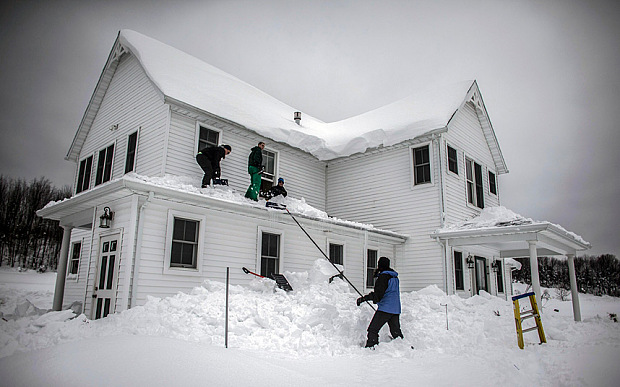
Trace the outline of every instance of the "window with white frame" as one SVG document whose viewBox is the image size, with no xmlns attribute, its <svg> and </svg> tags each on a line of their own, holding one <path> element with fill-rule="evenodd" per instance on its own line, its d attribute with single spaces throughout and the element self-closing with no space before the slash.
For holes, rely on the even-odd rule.
<svg viewBox="0 0 620 387">
<path fill-rule="evenodd" d="M 455 286 L 456 290 L 464 290 L 464 280 L 463 261 L 462 252 L 458 251 L 454 251 L 454 268 L 455 282 Z"/>
<path fill-rule="evenodd" d="M 198 128 L 199 133 L 198 144 L 198 151 L 210 146 L 219 146 L 220 140 L 220 131 L 209 128 L 203 125 L 198 124 Z"/>
<path fill-rule="evenodd" d="M 482 169 L 481 165 L 475 162 L 471 158 L 466 158 L 466 173 L 467 195 L 467 202 L 480 208 L 484 208 L 484 197 L 483 182 Z"/>
<path fill-rule="evenodd" d="M 260 274 L 265 277 L 272 278 L 272 274 L 279 274 L 280 252 L 280 236 L 281 235 L 267 232 L 261 232 L 261 261 Z"/>
<path fill-rule="evenodd" d="M 488 171 L 489 181 L 489 190 L 491 194 L 497 195 L 496 176 L 492 171 Z"/>
<path fill-rule="evenodd" d="M 68 274 L 72 275 L 76 275 L 78 274 L 79 264 L 81 252 L 81 242 L 76 242 L 72 244 L 70 261 L 69 263 Z"/>
<path fill-rule="evenodd" d="M 264 169 L 261 175 L 261 185 L 259 193 L 261 197 L 265 197 L 274 184 L 275 174 L 276 176 L 277 155 L 275 152 L 263 149 L 262 154 L 262 158 Z"/>
<path fill-rule="evenodd" d="M 431 175 L 430 152 L 430 148 L 428 144 L 424 146 L 412 149 L 413 155 L 414 183 L 414 185 L 429 183 L 431 182 Z"/>
<path fill-rule="evenodd" d="M 99 185 L 110 180 L 112 172 L 112 166 L 114 150 L 114 144 L 113 144 L 99 151 L 99 155 L 98 160 L 96 176 L 95 182 L 95 186 Z"/>
<path fill-rule="evenodd" d="M 178 217 L 174 217 L 173 224 L 172 239 L 170 255 L 170 267 L 175 267 L 197 269 L 199 226 L 199 221 L 191 219 L 187 219 Z"/>
<path fill-rule="evenodd" d="M 341 244 L 331 243 L 329 245 L 329 257 L 331 262 L 342 265 L 344 264 L 344 245 Z"/>
<path fill-rule="evenodd" d="M 76 194 L 89 189 L 91 175 L 93 156 L 91 155 L 81 161 L 78 173 L 78 178 L 76 186 Z"/>
<path fill-rule="evenodd" d="M 136 131 L 128 136 L 127 143 L 127 150 L 125 166 L 125 173 L 133 172 L 135 168 L 135 161 L 137 148 L 138 132 Z"/>
<path fill-rule="evenodd" d="M 366 288 L 373 288 L 375 281 L 374 273 L 377 268 L 378 260 L 378 250 L 372 249 L 367 249 L 367 259 L 366 272 L 367 276 L 366 281 Z"/>
<path fill-rule="evenodd" d="M 454 173 L 458 175 L 458 158 L 456 149 L 451 147 L 452 146 L 447 145 L 447 149 L 448 167 L 449 171 Z"/>
<path fill-rule="evenodd" d="M 503 272 L 504 274 L 503 261 L 500 259 L 495 261 L 495 264 L 497 268 L 497 292 L 500 293 L 504 293 L 504 285 Z"/>
</svg>

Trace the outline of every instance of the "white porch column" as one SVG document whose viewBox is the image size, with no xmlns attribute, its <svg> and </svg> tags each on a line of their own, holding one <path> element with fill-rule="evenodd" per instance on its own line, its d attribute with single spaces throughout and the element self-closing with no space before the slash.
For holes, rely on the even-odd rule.
<svg viewBox="0 0 620 387">
<path fill-rule="evenodd" d="M 539 275 L 537 258 L 536 241 L 528 241 L 529 247 L 530 263 L 531 273 L 532 287 L 536 296 L 537 303 L 541 304 L 541 293 Z M 542 314 L 542 308 L 539 308 L 539 310 Z"/>
<path fill-rule="evenodd" d="M 577 283 L 576 280 L 576 276 L 574 264 L 574 260 L 575 254 L 567 254 L 569 274 L 571 290 L 573 311 L 574 317 L 574 321 L 581 321 L 581 317 L 579 300 Z"/>
<path fill-rule="evenodd" d="M 58 311 L 62 310 L 62 305 L 64 294 L 65 283 L 71 236 L 72 227 L 68 226 L 63 226 L 63 236 L 59 258 L 57 269 L 57 273 L 53 303 L 53 310 Z"/>
</svg>

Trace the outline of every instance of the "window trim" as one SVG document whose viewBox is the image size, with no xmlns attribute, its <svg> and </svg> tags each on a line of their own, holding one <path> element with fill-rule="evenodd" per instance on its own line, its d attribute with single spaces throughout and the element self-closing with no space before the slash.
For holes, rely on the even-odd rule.
<svg viewBox="0 0 620 387">
<path fill-rule="evenodd" d="M 365 249 L 365 253 L 364 272 L 364 287 L 367 289 L 374 289 L 374 285 L 372 286 L 368 286 L 368 250 L 373 250 L 377 252 L 377 262 L 375 263 L 378 267 L 378 261 L 381 256 L 381 251 L 379 247 L 371 245 L 367 245 Z M 377 267 L 373 268 L 376 269 Z"/>
<path fill-rule="evenodd" d="M 194 146 L 195 152 L 196 153 L 201 150 L 200 149 L 200 130 L 201 126 L 205 128 L 219 133 L 218 138 L 218 142 L 217 146 L 221 145 L 223 143 L 222 140 L 223 134 L 223 130 L 210 125 L 203 122 L 198 121 L 196 122 L 195 131 L 195 142 Z"/>
<path fill-rule="evenodd" d="M 84 241 L 83 239 L 84 238 L 72 241 L 70 247 L 70 256 L 68 260 L 66 276 L 66 280 L 72 280 L 77 282 L 79 277 L 80 271 L 80 266 L 83 254 L 84 246 Z M 71 273 L 72 263 L 74 262 L 73 255 L 76 244 L 80 244 L 79 255 L 77 261 L 77 273 Z"/>
<path fill-rule="evenodd" d="M 331 244 L 340 245 L 342 245 L 343 249 L 342 253 L 343 255 L 343 262 L 341 265 L 343 269 L 345 268 L 347 263 L 346 254 L 347 250 L 345 241 L 340 239 L 335 239 L 327 238 L 326 248 L 328 257 L 329 257 L 330 247 Z M 334 264 L 339 265 L 341 264 L 334 263 Z"/>
<path fill-rule="evenodd" d="M 468 157 L 466 154 L 465 159 L 465 184 L 466 204 L 468 207 L 475 208 L 481 210 L 485 208 L 485 194 L 484 179 L 485 181 L 484 172 L 485 168 L 483 164 L 476 162 L 474 158 Z M 473 195 L 474 203 L 469 202 L 469 190 L 468 185 L 469 181 L 467 175 L 467 162 L 471 160 L 472 173 Z M 475 167 L 477 164 L 480 168 L 481 178 L 482 182 L 481 183 L 482 206 L 479 205 L 478 201 L 478 191 L 476 179 L 476 174 Z"/>
<path fill-rule="evenodd" d="M 280 255 L 278 258 L 278 273 L 283 273 L 284 267 L 284 239 L 285 235 L 284 231 L 277 229 L 262 226 L 258 226 L 257 229 L 256 257 L 256 272 L 260 274 L 262 267 L 262 237 L 263 233 L 267 233 L 272 234 L 279 235 L 279 251 Z"/>
<path fill-rule="evenodd" d="M 115 158 L 117 147 L 117 142 L 113 141 L 96 152 L 97 156 L 97 165 L 95 169 L 95 187 L 113 180 L 114 176 L 114 168 Z M 110 176 L 108 180 L 103 180 L 105 177 L 105 165 L 104 163 L 102 181 L 99 183 L 97 183 L 97 175 L 99 167 L 99 163 L 100 161 L 99 157 L 102 151 L 106 150 L 106 162 L 107 160 L 107 149 L 111 146 L 113 147 L 112 152 L 112 160 L 110 164 Z"/>
<path fill-rule="evenodd" d="M 434 177 L 433 179 L 434 171 L 434 151 L 431 140 L 427 142 L 421 143 L 409 146 L 410 173 L 411 179 L 411 189 L 414 189 L 418 187 L 426 187 L 434 185 Z M 420 148 L 426 147 L 427 145 L 429 149 L 430 181 L 422 183 L 415 184 L 415 173 L 414 154 L 414 150 Z"/>
<path fill-rule="evenodd" d="M 169 209 L 167 215 L 166 238 L 165 242 L 164 259 L 163 274 L 185 275 L 192 276 L 202 275 L 203 270 L 203 258 L 205 239 L 205 232 L 207 216 L 173 209 Z M 175 267 L 171 267 L 172 240 L 174 228 L 174 218 L 181 218 L 196 221 L 198 222 L 198 234 L 197 249 L 196 268 Z"/>
<path fill-rule="evenodd" d="M 125 158 L 124 174 L 130 173 L 132 172 L 136 172 L 137 162 L 138 149 L 140 140 L 140 136 L 141 126 L 135 131 L 127 134 L 126 137 Z M 127 160 L 129 153 L 129 137 L 136 133 L 136 142 L 134 152 L 132 169 L 129 171 L 127 171 Z"/>
<path fill-rule="evenodd" d="M 447 168 L 448 174 L 452 174 L 458 176 L 460 176 L 459 163 L 459 159 L 458 154 L 459 152 L 457 148 L 452 146 L 448 143 L 446 141 L 446 158 Z M 456 154 L 456 172 L 452 171 L 450 168 L 450 158 L 449 153 L 450 155 L 450 149 L 454 150 Z"/>
<path fill-rule="evenodd" d="M 79 161 L 77 171 L 77 176 L 75 188 L 75 193 L 78 194 L 82 192 L 86 191 L 90 189 L 90 184 L 92 180 L 93 162 L 94 158 L 94 154 L 90 154 L 90 155 L 85 157 Z M 80 175 L 81 163 L 85 161 L 90 158 L 91 158 L 91 162 L 89 174 L 88 185 L 86 188 L 82 188 L 83 187 L 84 183 L 84 179 L 81 185 L 82 185 L 81 189 L 78 191 L 78 186 L 80 182 Z"/>
<path fill-rule="evenodd" d="M 489 194 L 493 195 L 498 196 L 497 181 L 497 174 L 493 171 L 487 168 L 487 172 L 489 184 L 488 183 Z M 493 175 L 493 185 L 491 182 L 491 175 Z M 495 192 L 490 188 L 494 187 Z"/>
</svg>

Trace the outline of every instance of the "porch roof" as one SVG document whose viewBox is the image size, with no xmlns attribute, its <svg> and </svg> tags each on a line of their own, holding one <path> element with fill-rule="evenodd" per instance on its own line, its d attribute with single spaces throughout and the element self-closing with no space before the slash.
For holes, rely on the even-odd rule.
<svg viewBox="0 0 620 387">
<path fill-rule="evenodd" d="M 528 257 L 530 253 L 530 242 L 535 242 L 537 254 L 539 256 L 576 254 L 576 252 L 589 249 L 591 245 L 580 236 L 567 230 L 560 226 L 546 221 L 535 221 L 518 215 L 504 207 L 494 207 L 483 210 L 481 214 L 469 220 L 448 225 L 432 233 L 430 237 L 447 242 L 452 247 L 480 245 L 500 251 L 500 258 Z"/>
</svg>

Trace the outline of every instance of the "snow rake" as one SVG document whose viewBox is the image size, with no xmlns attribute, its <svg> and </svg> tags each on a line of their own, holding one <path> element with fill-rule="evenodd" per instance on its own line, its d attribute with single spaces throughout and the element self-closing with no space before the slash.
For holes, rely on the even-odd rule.
<svg viewBox="0 0 620 387">
<path fill-rule="evenodd" d="M 314 240 L 286 207 L 284 209 L 290 216 L 321 253 L 325 259 L 332 264 L 332 265 L 338 272 L 337 276 L 342 278 L 346 280 L 349 285 L 362 297 L 364 296 L 353 284 L 344 274 L 344 272 L 339 269 L 334 262 L 332 262 L 322 249 L 318 245 Z M 368 300 L 364 301 L 374 310 L 376 311 L 376 309 Z"/>
</svg>

